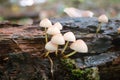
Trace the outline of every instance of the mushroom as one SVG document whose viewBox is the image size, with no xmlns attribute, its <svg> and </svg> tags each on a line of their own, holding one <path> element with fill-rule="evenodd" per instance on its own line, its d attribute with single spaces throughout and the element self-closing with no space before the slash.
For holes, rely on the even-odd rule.
<svg viewBox="0 0 120 80">
<path fill-rule="evenodd" d="M 55 34 L 57 35 L 53 35 L 52 39 L 51 37 L 51 42 L 55 44 L 62 45 L 66 44 L 65 43 L 64 36 L 63 38 L 62 34 Z"/>
<path fill-rule="evenodd" d="M 120 27 L 117 29 L 117 33 L 120 34 Z"/>
<path fill-rule="evenodd" d="M 108 21 L 108 17 L 107 16 L 103 14 L 103 16 L 102 14 L 99 18 L 98 16 L 98 21 L 102 23 L 103 21 L 103 23 L 107 23 Z"/>
<path fill-rule="evenodd" d="M 77 52 L 83 53 L 87 53 L 88 52 L 88 48 L 85 42 L 81 39 L 80 39 L 78 40 L 77 40 L 70 45 L 70 47 L 73 51 L 74 49 L 74 51 L 64 56 L 66 58 L 73 55 Z"/>
<path fill-rule="evenodd" d="M 101 27 L 101 23 L 107 23 L 108 21 L 108 17 L 107 16 L 103 14 L 104 15 L 99 16 L 98 19 L 99 24 L 97 29 L 96 32 L 97 33 L 100 31 Z"/>
<path fill-rule="evenodd" d="M 41 21 L 39 25 L 40 27 L 44 27 L 45 29 L 45 40 L 47 44 L 48 40 L 46 32 L 47 28 L 51 27 L 52 25 L 51 21 L 48 19 L 46 18 L 42 20 Z"/>
<path fill-rule="evenodd" d="M 57 35 L 53 35 L 52 39 L 51 37 L 51 42 L 58 45 L 64 45 L 65 43 L 64 36 L 63 38 L 62 34 L 55 34 Z M 56 50 L 56 56 L 58 54 L 58 50 Z"/>
<path fill-rule="evenodd" d="M 50 20 L 46 18 L 42 20 L 41 21 L 39 25 L 42 27 L 47 28 L 52 26 L 52 24 Z"/>
<path fill-rule="evenodd" d="M 92 11 L 86 10 L 88 11 L 83 11 L 82 13 L 82 17 L 93 17 L 94 13 Z"/>
<path fill-rule="evenodd" d="M 63 28 L 63 26 L 58 22 L 57 22 L 52 26 L 59 28 L 57 29 L 62 30 Z"/>
<path fill-rule="evenodd" d="M 49 27 L 46 33 L 51 35 L 60 34 L 61 33 L 59 29 L 57 27 L 51 26 L 53 27 Z"/>
<path fill-rule="evenodd" d="M 74 42 L 76 39 L 74 34 L 72 33 L 74 32 L 68 32 L 63 35 L 65 40 L 67 41 L 62 51 L 62 55 L 63 54 L 67 47 L 69 43 L 70 42 Z"/>
<path fill-rule="evenodd" d="M 48 52 L 44 55 L 47 56 L 49 56 L 47 55 L 51 52 L 55 52 L 57 50 L 58 46 L 57 44 L 54 44 L 50 41 L 46 43 L 45 48 Z"/>
</svg>

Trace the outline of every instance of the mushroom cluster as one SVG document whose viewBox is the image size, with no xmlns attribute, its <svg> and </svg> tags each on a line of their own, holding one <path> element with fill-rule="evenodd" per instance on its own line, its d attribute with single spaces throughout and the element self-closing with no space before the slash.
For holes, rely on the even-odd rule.
<svg viewBox="0 0 120 80">
<path fill-rule="evenodd" d="M 94 13 L 92 11 L 88 10 L 80 10 L 73 7 L 67 7 L 69 8 L 65 8 L 64 11 L 69 17 L 93 17 L 94 15 Z M 96 28 L 96 33 L 99 33 L 102 26 L 100 25 L 103 23 L 108 23 L 108 17 L 104 14 L 103 14 L 99 16 L 98 19 L 98 24 L 99 22 L 97 29 Z M 119 31 L 119 29 L 117 30 Z M 120 32 L 118 32 L 118 33 L 119 33 Z"/>
<path fill-rule="evenodd" d="M 63 28 L 63 26 L 58 22 L 56 22 L 53 26 L 50 20 L 46 18 L 42 20 L 41 19 L 40 26 L 40 27 L 44 27 L 45 29 L 45 39 L 46 41 L 45 48 L 47 51 L 45 55 L 46 57 L 50 54 L 49 53 L 53 52 L 51 53 L 55 52 L 56 55 L 58 55 L 58 52 L 59 48 L 58 50 L 59 45 L 64 45 L 64 47 L 61 51 L 62 56 L 63 55 L 68 46 L 69 43 L 72 42 L 70 45 L 70 49 L 74 50 L 74 51 L 66 55 L 63 56 L 65 57 L 69 57 L 73 55 L 77 52 L 83 53 L 87 53 L 88 52 L 88 48 L 86 44 L 82 39 L 76 40 L 75 36 L 73 32 L 66 32 L 63 36 L 60 30 L 64 29 Z M 50 42 L 49 40 L 48 42 L 47 35 L 52 35 Z"/>
</svg>

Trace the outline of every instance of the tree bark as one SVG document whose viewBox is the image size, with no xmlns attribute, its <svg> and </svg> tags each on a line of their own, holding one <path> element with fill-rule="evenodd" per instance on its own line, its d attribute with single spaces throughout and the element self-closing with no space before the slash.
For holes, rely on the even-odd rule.
<svg viewBox="0 0 120 80">
<path fill-rule="evenodd" d="M 100 72 L 100 76 L 101 74 L 102 78 L 110 72 L 108 71 L 111 70 L 113 71 L 109 75 L 115 74 L 115 76 L 111 76 L 112 80 L 117 80 L 120 79 L 119 75 L 120 73 L 120 50 L 120 36 L 117 31 L 117 27 L 118 29 L 120 26 L 120 19 L 110 19 L 108 23 L 102 23 L 100 32 L 97 34 L 96 35 L 96 30 L 98 26 L 99 22 L 98 23 L 97 18 L 59 18 L 57 19 L 50 19 L 54 25 L 55 22 L 60 22 L 63 26 L 63 30 L 60 32 L 64 33 L 68 31 L 70 31 L 74 32 L 78 40 L 79 39 L 84 39 L 87 44 L 89 48 L 89 52 L 85 54 L 76 54 L 70 58 L 77 59 L 75 60 L 83 58 L 85 62 L 81 63 L 78 61 L 77 65 L 78 64 L 80 68 L 84 66 L 87 67 L 95 66 L 99 66 Z M 8 57 L 13 54 L 27 53 L 31 55 L 32 56 L 41 56 L 45 51 L 44 47 L 45 43 L 44 36 L 44 32 L 42 28 L 38 25 L 39 21 L 38 22 L 34 22 L 34 24 L 32 25 L 24 25 L 14 24 L 10 22 L 0 22 L 0 64 L 2 68 L 4 65 L 3 63 L 7 60 L 9 60 Z M 67 50 L 66 53 L 68 53 L 72 50 Z M 111 78 L 107 78 L 104 80 L 110 80 L 110 79 Z M 107 68 L 109 68 L 110 69 L 108 70 Z M 107 74 L 106 72 L 107 70 Z"/>
</svg>

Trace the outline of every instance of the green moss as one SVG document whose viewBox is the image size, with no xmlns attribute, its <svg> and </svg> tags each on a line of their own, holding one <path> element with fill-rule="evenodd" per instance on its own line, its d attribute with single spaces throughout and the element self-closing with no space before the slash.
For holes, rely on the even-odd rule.
<svg viewBox="0 0 120 80">
<path fill-rule="evenodd" d="M 74 79 L 78 80 L 96 80 L 94 79 L 93 79 L 92 74 L 92 69 L 90 68 L 88 68 L 83 70 L 79 69 L 73 69 L 72 72 L 72 78 L 71 76 L 72 79 L 70 80 L 76 80 Z"/>
<path fill-rule="evenodd" d="M 62 60 L 62 65 L 64 70 L 62 70 L 67 72 L 65 72 L 66 74 L 64 80 L 99 80 L 99 76 L 97 67 L 91 68 L 87 68 L 83 69 L 77 68 L 75 66 L 75 61 L 72 59 L 62 59 L 61 62 Z"/>
<path fill-rule="evenodd" d="M 71 59 L 61 59 L 62 63 L 62 64 L 64 67 L 63 68 L 69 71 L 70 71 L 75 68 L 74 63 L 75 65 L 75 61 Z"/>
<path fill-rule="evenodd" d="M 83 71 L 79 69 L 74 69 L 71 71 L 72 75 L 71 80 L 77 79 L 84 80 L 84 76 L 83 78 L 84 74 L 84 71 Z"/>
</svg>

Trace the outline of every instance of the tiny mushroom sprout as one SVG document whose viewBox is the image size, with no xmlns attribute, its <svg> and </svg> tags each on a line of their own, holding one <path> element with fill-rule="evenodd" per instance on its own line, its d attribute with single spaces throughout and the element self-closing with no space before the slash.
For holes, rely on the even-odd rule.
<svg viewBox="0 0 120 80">
<path fill-rule="evenodd" d="M 57 29 L 62 30 L 63 28 L 63 26 L 58 22 L 57 22 L 52 26 L 59 28 Z"/>
<path fill-rule="evenodd" d="M 62 34 L 55 34 L 57 35 L 53 35 L 52 39 L 51 37 L 51 42 L 58 45 L 64 45 L 65 43 L 64 36 L 63 38 Z M 56 56 L 58 51 L 59 50 L 56 50 Z"/>
<path fill-rule="evenodd" d="M 70 47 L 73 51 L 74 49 L 74 51 L 64 56 L 66 58 L 73 55 L 77 52 L 83 53 L 87 53 L 88 52 L 88 48 L 86 44 L 83 40 L 79 39 L 80 40 L 77 40 L 70 45 Z"/>
<path fill-rule="evenodd" d="M 51 27 L 52 25 L 51 21 L 48 19 L 46 18 L 42 20 L 41 21 L 39 25 L 40 27 L 44 27 L 45 29 L 45 38 L 47 44 L 48 41 L 46 32 L 47 28 Z"/>
<path fill-rule="evenodd" d="M 120 27 L 117 29 L 117 33 L 120 34 Z"/>
<path fill-rule="evenodd" d="M 67 41 L 62 51 L 62 55 L 63 54 L 67 47 L 70 41 L 71 42 L 75 42 L 76 40 L 75 36 L 73 32 L 68 32 L 63 35 L 65 40 Z"/>
<path fill-rule="evenodd" d="M 53 27 L 49 27 L 46 33 L 50 35 L 60 34 L 61 33 L 59 29 L 57 27 L 51 26 Z"/>
<path fill-rule="evenodd" d="M 92 11 L 86 10 L 88 11 L 83 11 L 82 13 L 82 17 L 93 17 L 94 13 Z"/>
<path fill-rule="evenodd" d="M 101 28 L 101 23 L 108 23 L 108 17 L 107 16 L 103 14 L 104 15 L 99 16 L 98 19 L 99 25 L 96 31 L 97 34 L 100 30 Z"/>
<path fill-rule="evenodd" d="M 48 52 L 44 55 L 47 56 L 49 56 L 47 55 L 51 52 L 55 52 L 57 50 L 58 46 L 57 44 L 54 44 L 50 41 L 46 43 L 45 48 Z"/>
</svg>

